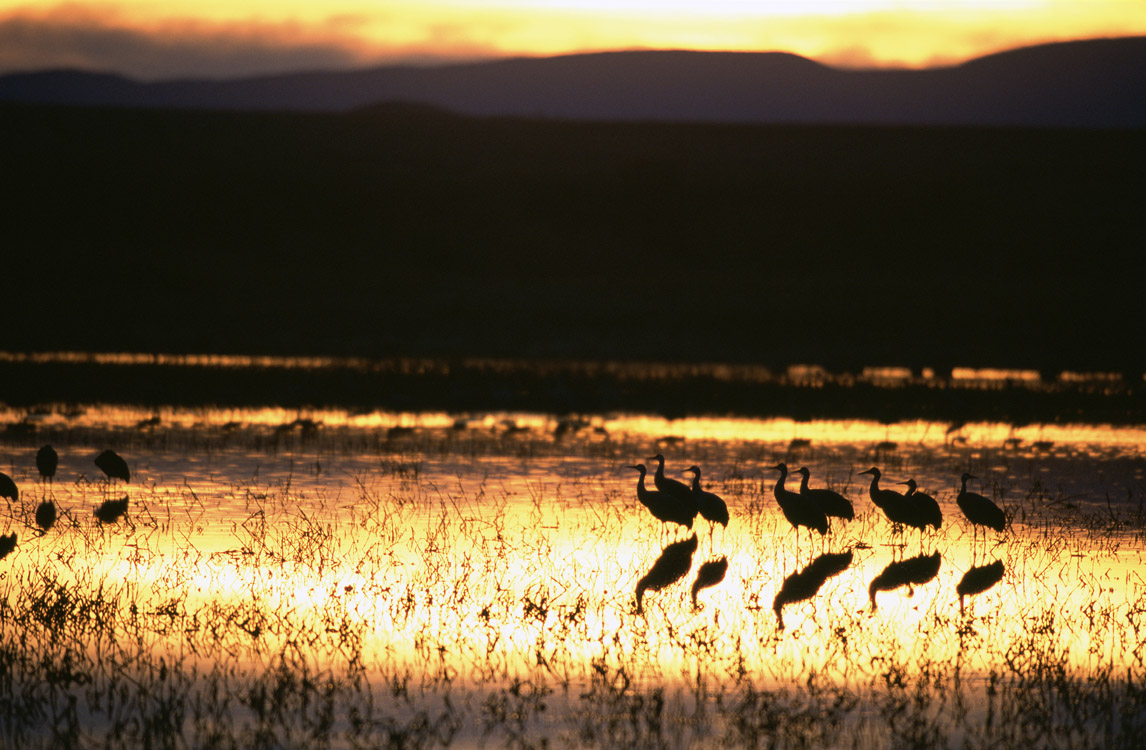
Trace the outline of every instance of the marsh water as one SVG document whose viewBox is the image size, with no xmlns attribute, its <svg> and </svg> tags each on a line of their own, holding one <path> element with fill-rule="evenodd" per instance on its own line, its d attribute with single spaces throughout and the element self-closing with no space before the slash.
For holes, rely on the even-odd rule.
<svg viewBox="0 0 1146 750">
<path fill-rule="evenodd" d="M 762 418 L 679 418 L 618 412 L 573 419 L 543 414 L 57 404 L 0 413 L 9 426 L 0 467 L 21 489 L 4 514 L 3 533 L 17 533 L 17 547 L 0 562 L 0 738 L 5 746 L 100 745 L 119 741 L 176 747 L 761 746 L 834 747 L 1128 744 L 1146 725 L 1146 584 L 1143 578 L 1146 429 L 1132 425 L 898 421 Z M 658 522 L 636 501 L 637 465 L 661 453 L 669 477 L 689 482 L 688 466 L 700 466 L 703 487 L 726 500 L 731 518 L 726 528 L 698 518 L 690 531 Z M 853 501 L 855 520 L 834 519 L 826 536 L 791 527 L 773 498 L 779 463 L 811 469 L 811 487 L 831 487 Z M 939 501 L 944 520 L 938 531 L 895 528 L 869 500 L 866 468 L 880 467 L 886 489 L 910 478 Z M 975 475 L 968 486 L 1004 507 L 1009 523 L 1003 532 L 973 528 L 954 503 L 963 473 Z M 646 590 L 638 608 L 635 590 L 663 551 L 695 534 L 695 548 L 680 578 Z M 915 582 L 875 583 L 894 562 L 937 559 L 937 571 Z M 93 462 L 108 447 L 129 463 L 131 482 L 107 479 Z M 982 591 L 959 596 L 964 574 L 1001 563 L 1002 575 Z M 36 471 L 36 452 L 48 442 L 59 452 L 59 468 L 49 483 Z M 92 515 L 100 502 L 128 497 L 126 517 L 103 524 Z M 33 522 L 35 507 L 50 498 L 61 516 L 45 534 Z M 727 562 L 725 575 L 693 591 L 702 564 Z M 811 586 L 797 582 L 818 561 L 833 563 Z"/>
</svg>

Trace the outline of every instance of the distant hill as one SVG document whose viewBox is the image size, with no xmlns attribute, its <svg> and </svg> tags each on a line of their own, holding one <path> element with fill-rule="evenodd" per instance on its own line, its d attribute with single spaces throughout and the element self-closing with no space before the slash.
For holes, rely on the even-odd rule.
<svg viewBox="0 0 1146 750">
<path fill-rule="evenodd" d="M 391 101 L 435 107 L 463 114 L 577 119 L 811 124 L 815 123 L 1116 128 L 1146 128 L 1146 37 L 1047 44 L 991 55 L 955 67 L 925 70 L 850 71 L 828 67 L 798 56 L 781 53 L 717 53 L 674 51 L 640 51 L 513 59 L 438 67 L 384 67 L 357 71 L 303 73 L 224 80 L 178 80 L 142 82 L 115 75 L 75 71 L 51 71 L 0 76 L 0 101 L 97 106 L 343 112 Z"/>
</svg>

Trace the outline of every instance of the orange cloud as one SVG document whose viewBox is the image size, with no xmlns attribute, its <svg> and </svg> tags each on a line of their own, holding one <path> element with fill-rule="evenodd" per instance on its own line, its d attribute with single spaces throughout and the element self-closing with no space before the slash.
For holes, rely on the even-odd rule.
<svg viewBox="0 0 1146 750">
<path fill-rule="evenodd" d="M 1022 45 L 1071 39 L 1146 34 L 1146 2 L 1036 0 L 988 2 L 893 3 L 888 0 L 809 0 L 805 3 L 770 4 L 762 11 L 731 0 L 700 6 L 675 0 L 663 4 L 645 0 L 497 0 L 480 6 L 456 0 L 425 0 L 415 3 L 392 0 L 333 0 L 319 4 L 297 0 L 173 0 L 165 4 L 75 3 L 47 7 L 11 6 L 0 0 L 0 72 L 61 67 L 116 71 L 147 78 L 186 76 L 231 76 L 310 69 L 344 68 L 389 62 L 446 62 L 512 55 L 542 55 L 640 48 L 794 52 L 826 63 L 848 67 L 918 67 L 952 63 Z"/>
</svg>

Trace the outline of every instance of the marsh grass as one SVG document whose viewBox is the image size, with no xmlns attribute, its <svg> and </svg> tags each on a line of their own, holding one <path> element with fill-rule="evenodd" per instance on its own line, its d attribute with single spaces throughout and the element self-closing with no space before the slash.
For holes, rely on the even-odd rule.
<svg viewBox="0 0 1146 750">
<path fill-rule="evenodd" d="M 671 465 L 703 464 L 708 487 L 728 500 L 733 522 L 710 537 L 702 524 L 691 574 L 708 558 L 728 556 L 728 576 L 691 605 L 689 579 L 646 595 L 643 616 L 635 609 L 634 584 L 675 536 L 638 511 L 627 464 L 650 451 L 646 438 L 580 433 L 555 441 L 549 429 L 508 430 L 494 422 L 492 428 L 415 430 L 396 437 L 377 431 L 193 427 L 53 435 L 65 470 L 50 490 L 32 477 L 32 443 L 7 446 L 25 496 L 5 520 L 21 536 L 16 552 L 0 563 L 0 745 L 11 747 L 311 748 L 406 747 L 1132 747 L 1146 728 L 1146 584 L 1138 574 L 1143 550 L 1140 490 L 1112 499 L 1113 480 L 1078 479 L 1132 471 L 1134 460 L 1082 449 L 1059 456 L 1023 456 L 994 447 L 936 444 L 879 451 L 866 444 L 696 440 L 672 444 Z M 799 539 L 776 510 L 766 467 L 780 460 L 805 463 L 855 503 L 858 517 L 822 540 Z M 915 476 L 944 505 L 945 525 L 938 533 L 897 532 L 873 509 L 854 473 L 878 459 L 889 473 Z M 76 459 L 114 441 L 134 464 L 127 518 L 99 525 L 91 514 L 104 492 Z M 974 539 L 957 515 L 951 478 L 966 470 L 988 478 L 983 492 L 1004 504 L 1012 520 L 1007 533 Z M 847 550 L 855 561 L 809 599 L 786 605 L 781 631 L 771 605 L 784 579 L 820 554 Z M 935 551 L 943 555 L 938 578 L 913 590 L 881 592 L 877 611 L 868 604 L 867 584 L 892 560 Z M 968 568 L 998 559 L 1006 564 L 1004 580 L 959 608 L 954 585 Z M 41 537 L 31 530 L 30 510 L 49 490 L 63 512 L 57 527 Z"/>
</svg>

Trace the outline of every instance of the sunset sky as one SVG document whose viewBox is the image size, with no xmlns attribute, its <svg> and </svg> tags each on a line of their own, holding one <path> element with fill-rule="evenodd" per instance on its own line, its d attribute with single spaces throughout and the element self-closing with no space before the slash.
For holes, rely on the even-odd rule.
<svg viewBox="0 0 1146 750">
<path fill-rule="evenodd" d="M 795 52 L 829 64 L 852 67 L 920 67 L 956 63 L 982 54 L 1048 41 L 1146 34 L 1146 0 L 787 0 L 774 2 L 653 0 L 433 0 L 116 0 L 60 3 L 0 0 L 0 72 L 66 67 L 119 72 L 147 79 L 181 76 L 220 77 L 321 68 L 330 69 L 393 63 L 434 63 L 519 55 L 544 56 L 577 52 L 634 49 L 680 49 Z"/>
</svg>

